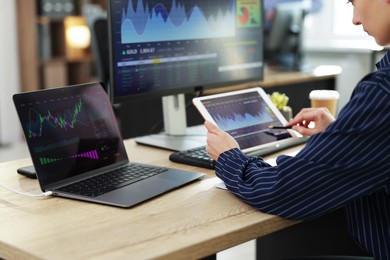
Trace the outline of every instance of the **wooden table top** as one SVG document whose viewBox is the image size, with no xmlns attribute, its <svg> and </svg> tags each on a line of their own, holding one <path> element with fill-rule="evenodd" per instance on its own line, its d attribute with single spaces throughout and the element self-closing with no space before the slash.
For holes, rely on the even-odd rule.
<svg viewBox="0 0 390 260">
<path fill-rule="evenodd" d="M 215 176 L 214 171 L 175 163 L 168 160 L 169 151 L 138 145 L 132 140 L 126 140 L 125 144 L 131 161 L 191 170 L 200 171 L 206 174 L 205 178 L 131 208 L 125 209 L 55 197 L 33 198 L 17 194 L 0 188 L 0 258 L 11 259 L 158 259 L 196 259 L 210 255 L 233 246 L 287 227 L 295 223 L 284 219 L 257 211 L 239 200 L 228 191 L 215 187 L 221 181 Z M 41 192 L 36 180 L 29 179 L 16 173 L 16 168 L 32 164 L 29 158 L 0 164 L 0 184 L 18 190 L 37 194 Z"/>
</svg>

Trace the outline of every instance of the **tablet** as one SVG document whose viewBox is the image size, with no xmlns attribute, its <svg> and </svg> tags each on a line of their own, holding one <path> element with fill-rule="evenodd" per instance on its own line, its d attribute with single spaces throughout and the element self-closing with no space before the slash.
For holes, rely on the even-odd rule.
<svg viewBox="0 0 390 260">
<path fill-rule="evenodd" d="M 302 137 L 300 134 L 290 129 L 270 129 L 269 126 L 284 126 L 288 122 L 276 107 L 261 87 L 247 89 L 194 98 L 193 103 L 205 120 L 210 121 L 226 132 L 233 136 L 240 146 L 240 149 L 245 153 L 250 153 L 265 148 L 284 145 L 289 142 L 296 142 L 298 138 Z"/>
</svg>

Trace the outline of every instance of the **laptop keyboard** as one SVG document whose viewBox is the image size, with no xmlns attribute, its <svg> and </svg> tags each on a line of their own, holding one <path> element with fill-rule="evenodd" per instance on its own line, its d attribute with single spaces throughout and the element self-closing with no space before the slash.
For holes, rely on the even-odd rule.
<svg viewBox="0 0 390 260">
<path fill-rule="evenodd" d="M 215 169 L 215 162 L 209 155 L 206 151 L 204 146 L 199 147 L 192 149 L 186 150 L 173 153 L 169 156 L 169 159 L 174 162 L 205 168 L 210 169 Z M 291 147 L 306 143 L 308 138 L 306 137 L 300 137 L 285 143 L 281 144 L 280 145 L 262 149 L 252 152 L 248 155 L 261 157 L 278 152 Z"/>
<path fill-rule="evenodd" d="M 58 188 L 57 190 L 70 193 L 91 197 L 96 197 L 122 187 L 167 171 L 169 169 L 158 167 L 153 167 L 136 164 L 131 164 L 124 167 L 105 173 L 74 183 Z"/>
</svg>

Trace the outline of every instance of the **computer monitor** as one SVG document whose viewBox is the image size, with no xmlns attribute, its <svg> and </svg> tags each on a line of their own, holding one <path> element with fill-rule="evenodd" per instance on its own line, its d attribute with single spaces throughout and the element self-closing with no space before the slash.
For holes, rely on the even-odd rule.
<svg viewBox="0 0 390 260">
<path fill-rule="evenodd" d="M 302 35 L 304 24 L 304 19 L 308 11 L 307 6 L 304 1 L 296 1 L 292 2 L 283 2 L 279 3 L 274 6 L 273 15 L 267 30 L 265 32 L 265 44 L 264 48 L 265 60 L 269 66 L 275 66 L 280 69 L 295 70 L 302 70 L 302 63 L 303 59 L 302 50 Z"/>
<path fill-rule="evenodd" d="M 182 136 L 186 134 L 186 118 L 184 94 L 212 88 L 224 87 L 263 80 L 263 8 L 261 0 L 195 0 L 191 1 L 179 0 L 110 0 L 108 13 L 110 53 L 110 93 L 113 103 L 120 103 L 156 97 L 163 97 L 163 105 L 164 128 L 166 136 Z"/>
</svg>

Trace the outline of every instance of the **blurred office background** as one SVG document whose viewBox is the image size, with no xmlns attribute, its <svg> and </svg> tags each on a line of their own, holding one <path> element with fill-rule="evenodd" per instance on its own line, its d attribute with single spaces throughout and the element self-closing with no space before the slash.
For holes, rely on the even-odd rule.
<svg viewBox="0 0 390 260">
<path fill-rule="evenodd" d="M 92 49 L 93 40 L 88 32 L 88 18 L 104 13 L 106 9 L 106 0 L 68 0 L 64 1 L 54 0 L 3 0 L 0 12 L 0 31 L 2 35 L 0 43 L 0 141 L 2 145 L 17 142 L 21 139 L 20 128 L 12 102 L 12 94 L 21 91 L 55 87 L 64 85 L 75 84 L 98 80 L 98 69 Z M 301 0 L 309 6 L 309 12 L 305 18 L 302 41 L 304 64 L 305 68 L 309 70 L 321 65 L 337 65 L 342 69 L 342 73 L 338 76 L 336 89 L 340 92 L 339 109 L 348 101 L 353 88 L 360 78 L 373 69 L 373 65 L 382 53 L 379 48 L 370 37 L 365 34 L 360 27 L 352 25 L 352 6 L 344 1 L 336 0 Z M 277 2 L 301 1 L 299 0 L 265 0 L 265 8 Z M 330 67 L 321 67 L 327 69 Z"/>
</svg>

